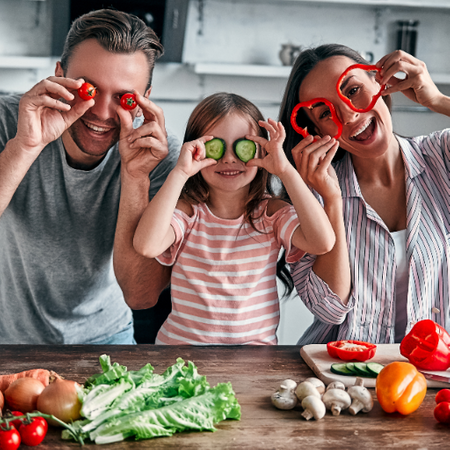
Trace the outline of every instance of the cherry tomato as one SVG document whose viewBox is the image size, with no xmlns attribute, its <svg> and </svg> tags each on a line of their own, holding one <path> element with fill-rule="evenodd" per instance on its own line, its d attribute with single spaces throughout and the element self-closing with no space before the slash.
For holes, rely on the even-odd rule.
<svg viewBox="0 0 450 450">
<path fill-rule="evenodd" d="M 137 105 L 137 103 L 135 94 L 127 93 L 122 96 L 120 102 L 123 109 L 128 110 L 133 110 Z"/>
<path fill-rule="evenodd" d="M 90 98 L 94 98 L 97 92 L 96 88 L 91 84 L 86 82 L 78 89 L 78 93 L 81 98 L 86 101 L 92 99 Z"/>
<path fill-rule="evenodd" d="M 450 402 L 450 389 L 442 389 L 436 394 L 435 398 L 436 404 L 438 404 L 442 402 Z"/>
<path fill-rule="evenodd" d="M 9 418 L 13 416 L 24 416 L 23 412 L 15 411 L 10 412 L 8 411 L 4 416 L 3 418 Z M 19 419 L 15 420 L 11 420 L 9 423 L 17 429 L 18 429 L 24 419 Z"/>
<path fill-rule="evenodd" d="M 437 421 L 441 423 L 450 424 L 450 402 L 445 401 L 441 401 L 443 402 L 438 403 L 435 408 L 434 411 L 434 416 Z"/>
<path fill-rule="evenodd" d="M 17 450 L 20 445 L 21 441 L 21 437 L 18 431 L 13 427 L 8 430 L 3 429 L 5 428 L 0 427 L 0 449 L 5 450 Z"/>
<path fill-rule="evenodd" d="M 40 444 L 43 440 L 47 433 L 48 427 L 47 422 L 41 417 L 32 417 L 30 423 L 25 422 L 19 427 L 19 431 L 21 438 L 22 443 L 28 446 L 35 446 Z"/>
</svg>

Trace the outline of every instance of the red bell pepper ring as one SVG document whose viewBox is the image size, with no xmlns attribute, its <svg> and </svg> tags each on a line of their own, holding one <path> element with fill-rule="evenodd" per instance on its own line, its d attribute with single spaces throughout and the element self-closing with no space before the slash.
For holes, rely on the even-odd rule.
<svg viewBox="0 0 450 450">
<path fill-rule="evenodd" d="M 369 105 L 365 108 L 360 109 L 355 107 L 349 98 L 344 95 L 341 90 L 341 86 L 345 77 L 346 77 L 349 72 L 355 69 L 361 69 L 368 72 L 375 71 L 381 71 L 381 68 L 379 68 L 375 65 L 355 64 L 347 68 L 341 75 L 338 80 L 336 87 L 337 92 L 342 101 L 350 107 L 353 111 L 363 113 L 370 111 L 372 109 L 385 88 L 385 84 L 381 85 L 380 90 L 377 94 L 373 96 L 371 101 Z"/>
<path fill-rule="evenodd" d="M 374 357 L 376 352 L 376 345 L 371 343 L 361 341 L 353 340 L 343 340 L 339 341 L 333 341 L 327 343 L 327 349 L 328 353 L 331 357 L 338 358 L 345 361 L 350 361 L 354 360 L 359 361 L 365 361 Z"/>
<path fill-rule="evenodd" d="M 298 125 L 296 120 L 299 109 L 303 107 L 306 108 L 312 109 L 313 105 L 319 103 L 323 103 L 329 107 L 331 114 L 331 118 L 338 128 L 338 133 L 333 137 L 337 140 L 341 136 L 343 127 L 342 124 L 338 118 L 336 112 L 334 105 L 331 102 L 324 98 L 316 98 L 311 100 L 303 102 L 298 103 L 294 108 L 291 115 L 291 124 L 295 131 L 301 135 L 305 138 L 310 135 L 307 128 L 303 128 Z"/>
<path fill-rule="evenodd" d="M 450 335 L 445 329 L 430 319 L 425 319 L 416 323 L 408 334 L 403 339 L 400 344 L 400 353 L 407 358 L 415 366 L 420 369 L 427 370 L 438 370 L 436 371 L 447 370 L 450 366 Z"/>
</svg>

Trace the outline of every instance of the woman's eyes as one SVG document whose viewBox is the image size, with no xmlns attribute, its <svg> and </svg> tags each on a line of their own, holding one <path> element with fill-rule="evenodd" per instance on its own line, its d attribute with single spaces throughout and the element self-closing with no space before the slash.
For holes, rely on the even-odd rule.
<svg viewBox="0 0 450 450">
<path fill-rule="evenodd" d="M 319 114 L 319 118 L 320 120 L 325 119 L 331 116 L 331 113 L 329 109 L 328 108 L 324 110 Z"/>
</svg>

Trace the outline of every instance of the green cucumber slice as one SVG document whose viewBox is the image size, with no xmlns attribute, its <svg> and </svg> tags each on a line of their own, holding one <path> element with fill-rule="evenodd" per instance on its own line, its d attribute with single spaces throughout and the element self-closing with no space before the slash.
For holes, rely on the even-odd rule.
<svg viewBox="0 0 450 450">
<path fill-rule="evenodd" d="M 357 375 L 358 375 L 358 373 L 355 368 L 355 363 L 353 362 L 349 362 L 351 363 L 346 363 L 346 366 L 347 368 L 352 374 Z"/>
<path fill-rule="evenodd" d="M 375 377 L 379 374 L 384 367 L 384 365 L 377 363 L 371 362 L 373 363 L 367 363 L 367 370 Z"/>
<path fill-rule="evenodd" d="M 355 363 L 355 371 L 361 376 L 367 377 L 371 377 L 372 376 L 370 372 L 367 369 L 367 364 L 365 363 Z"/>
<path fill-rule="evenodd" d="M 330 368 L 331 372 L 340 375 L 346 375 L 346 376 L 350 375 L 354 375 L 354 373 L 347 368 L 347 364 L 343 363 L 333 363 Z"/>
<path fill-rule="evenodd" d="M 256 151 L 256 145 L 253 141 L 242 138 L 235 141 L 234 144 L 234 151 L 238 158 L 243 162 L 247 162 L 255 157 Z"/>
<path fill-rule="evenodd" d="M 217 160 L 221 159 L 225 151 L 225 141 L 219 138 L 215 138 L 205 143 L 206 156 L 207 158 L 211 158 Z"/>
</svg>

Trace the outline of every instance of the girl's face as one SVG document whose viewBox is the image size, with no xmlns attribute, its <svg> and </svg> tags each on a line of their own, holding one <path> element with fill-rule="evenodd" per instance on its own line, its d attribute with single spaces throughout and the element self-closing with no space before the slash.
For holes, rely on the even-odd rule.
<svg viewBox="0 0 450 450">
<path fill-rule="evenodd" d="M 299 90 L 299 98 L 301 102 L 323 97 L 330 101 L 335 107 L 337 115 L 343 126 L 342 134 L 339 139 L 340 146 L 354 155 L 363 158 L 372 158 L 383 155 L 395 139 L 392 130 L 392 122 L 390 112 L 383 99 L 379 98 L 373 109 L 366 113 L 359 113 L 354 111 L 339 98 L 336 88 L 337 82 L 340 76 L 350 65 L 355 64 L 353 60 L 345 56 L 333 56 L 318 63 L 305 78 Z M 315 133 L 323 136 L 329 134 L 333 137 L 336 127 L 333 122 L 325 119 L 326 113 L 318 114 L 316 110 L 313 114 L 308 109 L 307 113 L 316 126 Z M 375 78 L 368 78 L 368 83 L 376 83 Z M 380 86 L 374 86 L 374 92 L 378 91 Z"/>
<path fill-rule="evenodd" d="M 259 134 L 249 120 L 238 114 L 234 113 L 227 115 L 213 126 L 205 131 L 204 135 L 210 135 L 224 140 L 226 144 L 226 148 L 223 157 L 219 160 L 217 164 L 206 168 L 201 171 L 203 178 L 211 189 L 215 188 L 219 190 L 232 192 L 247 189 L 257 173 L 257 167 L 249 167 L 236 156 L 233 149 L 233 143 L 238 139 L 250 134 Z M 259 151 L 258 147 L 256 157 L 258 157 Z"/>
</svg>

